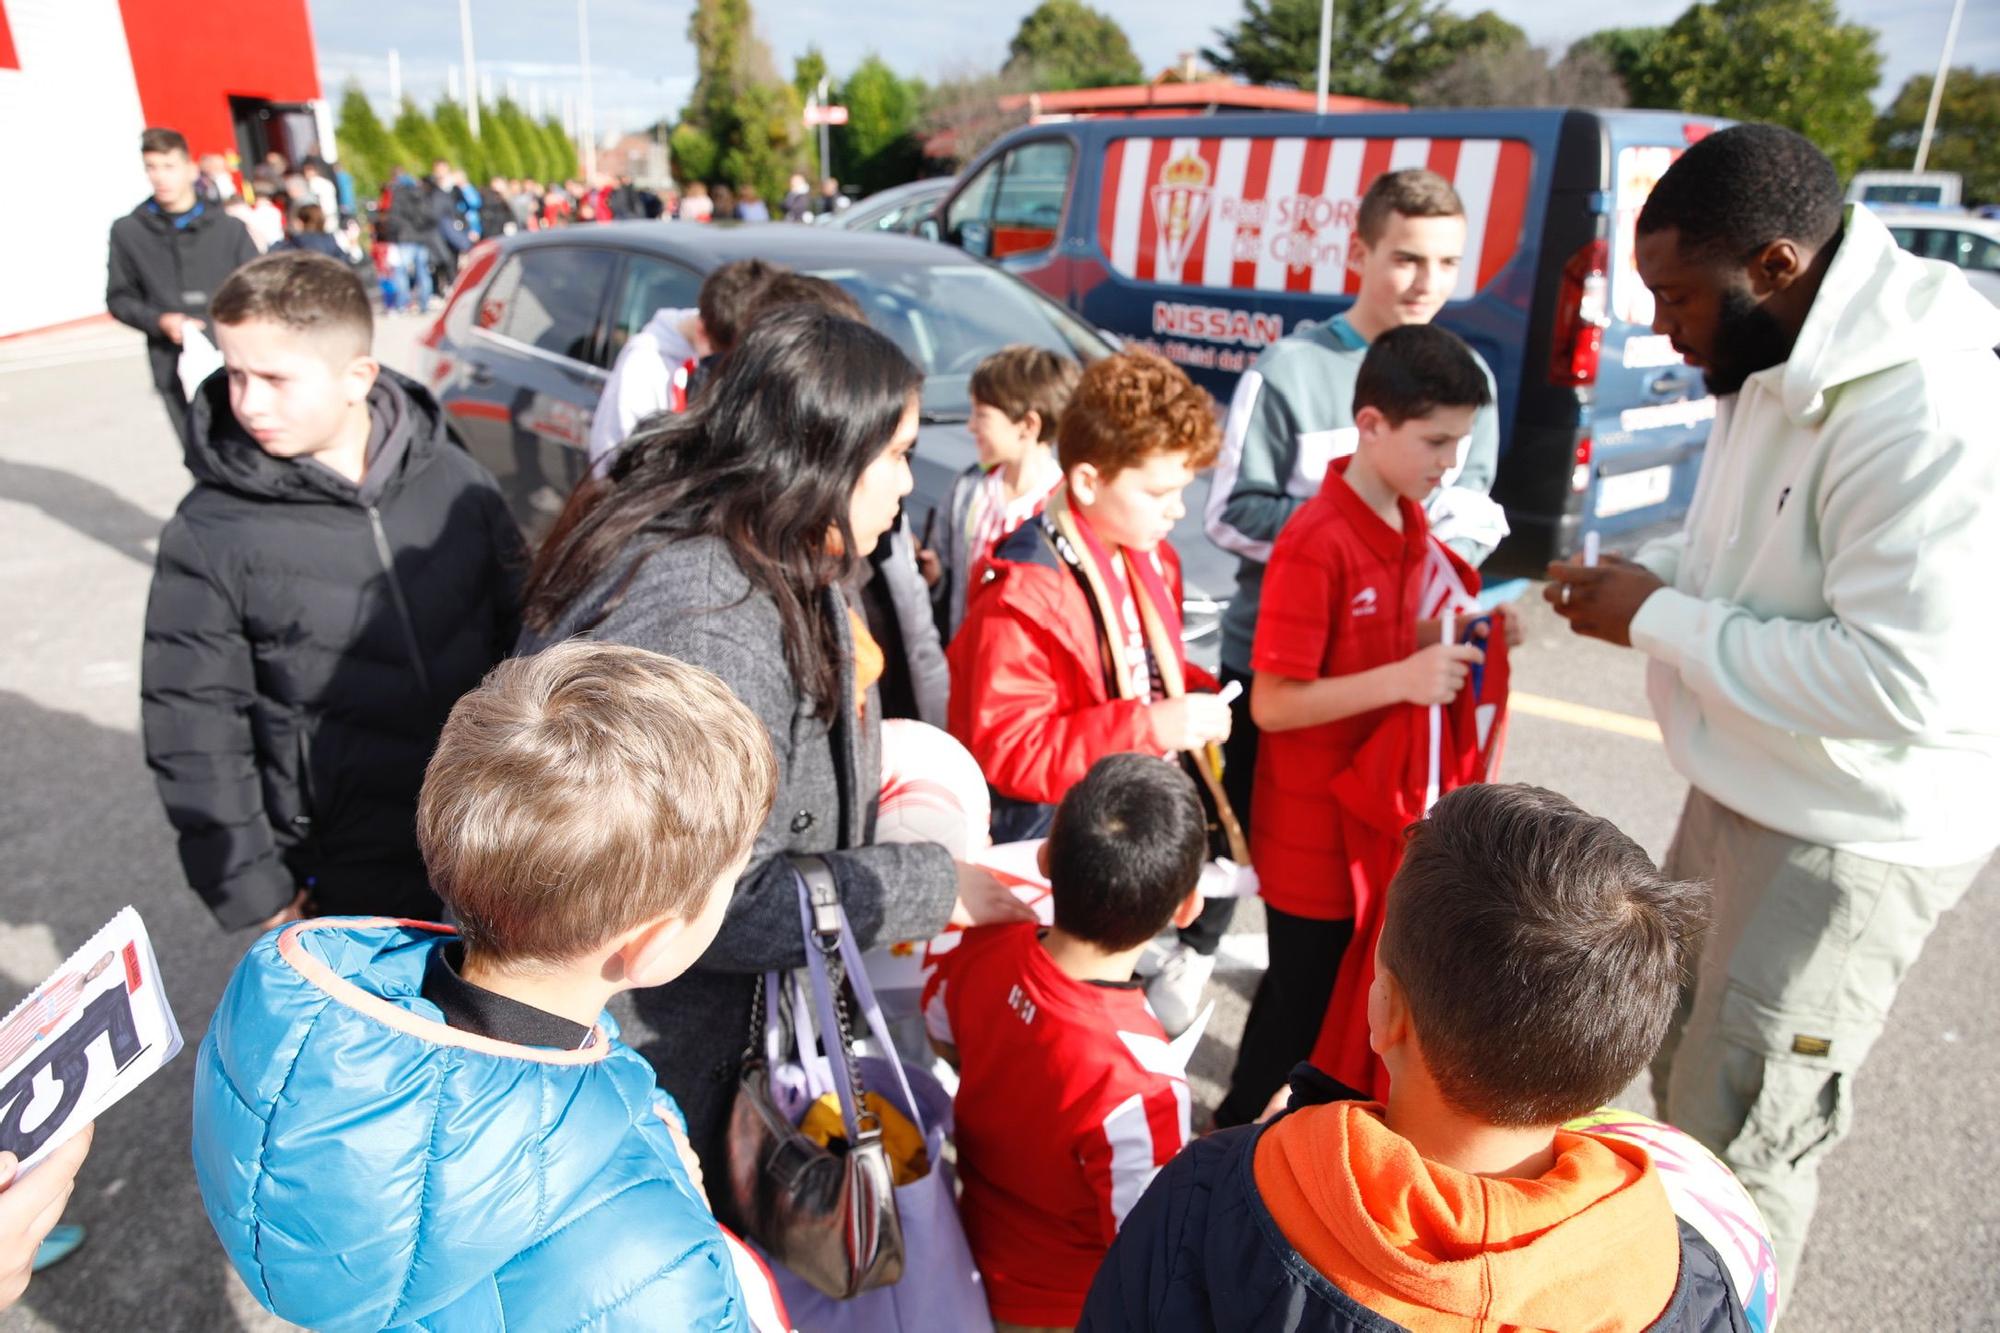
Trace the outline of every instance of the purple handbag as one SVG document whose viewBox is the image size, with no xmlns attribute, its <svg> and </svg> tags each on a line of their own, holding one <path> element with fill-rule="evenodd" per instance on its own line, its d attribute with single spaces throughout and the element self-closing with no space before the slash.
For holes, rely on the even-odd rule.
<svg viewBox="0 0 2000 1333">
<path fill-rule="evenodd" d="M 757 1055 L 767 1071 L 771 1105 L 794 1126 L 814 1100 L 829 1090 L 839 1093 L 850 1144 L 867 1129 L 854 1118 L 862 1089 L 872 1090 L 896 1106 L 922 1133 L 931 1166 L 922 1179 L 892 1189 L 894 1215 L 900 1234 L 901 1273 L 839 1295 L 811 1273 L 798 1271 L 760 1236 L 752 1237 L 774 1258 L 773 1273 L 799 1333 L 931 1333 L 935 1330 L 986 1332 L 993 1326 L 985 1295 L 958 1213 L 955 1184 L 944 1154 L 951 1125 L 951 1097 L 931 1074 L 898 1059 L 861 956 L 824 863 L 811 858 L 799 883 L 802 925 L 806 931 L 810 1004 L 796 978 L 790 988 L 794 1060 L 779 1060 L 783 1045 L 781 1000 L 787 978 L 774 972 L 763 979 L 763 1041 Z M 881 1055 L 854 1056 L 839 989 L 843 971 Z M 827 1051 L 824 1059 L 813 1053 L 815 1018 Z M 836 1055 L 835 1038 L 849 1059 Z"/>
</svg>

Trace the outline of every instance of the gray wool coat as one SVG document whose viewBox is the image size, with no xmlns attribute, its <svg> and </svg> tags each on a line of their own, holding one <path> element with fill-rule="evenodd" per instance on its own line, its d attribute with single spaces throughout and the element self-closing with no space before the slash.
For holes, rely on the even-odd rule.
<svg viewBox="0 0 2000 1333">
<path fill-rule="evenodd" d="M 627 1041 L 647 1057 L 687 1117 L 713 1201 L 726 1210 L 726 1129 L 750 1025 L 754 978 L 764 970 L 804 967 L 805 947 L 787 853 L 821 853 L 832 868 L 855 936 L 862 946 L 935 936 L 944 928 L 956 897 L 956 867 L 944 848 L 929 844 L 870 846 L 880 784 L 879 702 L 872 689 L 865 719 L 840 708 L 831 726 L 816 716 L 787 669 L 779 613 L 770 596 L 754 590 L 723 541 L 704 537 L 678 541 L 646 558 L 610 616 L 586 630 L 582 628 L 629 566 L 621 564 L 546 634 L 525 633 L 518 650 L 524 654 L 576 635 L 645 648 L 704 667 L 721 677 L 762 720 L 772 739 L 778 772 L 776 800 L 714 943 L 688 973 L 662 988 L 630 993 L 613 1006 Z M 842 642 L 839 699 L 854 698 L 853 655 L 845 600 L 831 588 L 825 594 Z"/>
</svg>

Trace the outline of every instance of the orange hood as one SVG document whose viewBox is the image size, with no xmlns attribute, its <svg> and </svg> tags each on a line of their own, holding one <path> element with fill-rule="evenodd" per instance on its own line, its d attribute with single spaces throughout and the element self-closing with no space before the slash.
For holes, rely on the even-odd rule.
<svg viewBox="0 0 2000 1333">
<path fill-rule="evenodd" d="M 1288 1116 L 1265 1132 L 1255 1151 L 1254 1174 L 1259 1192 L 1286 1238 L 1306 1260 L 1355 1300 L 1415 1331 L 1540 1330 L 1591 1333 L 1644 1329 L 1659 1317 L 1671 1298 L 1678 1274 L 1679 1242 L 1675 1215 L 1648 1156 L 1636 1145 L 1564 1131 L 1556 1134 L 1554 1166 L 1539 1179 L 1486 1178 L 1430 1162 L 1384 1125 L 1377 1105 L 1349 1102 L 1311 1108 Z"/>
</svg>

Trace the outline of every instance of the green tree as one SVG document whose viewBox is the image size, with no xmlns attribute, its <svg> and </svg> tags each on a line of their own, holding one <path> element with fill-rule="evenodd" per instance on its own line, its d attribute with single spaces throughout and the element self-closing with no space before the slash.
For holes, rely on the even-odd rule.
<svg viewBox="0 0 2000 1333">
<path fill-rule="evenodd" d="M 1077 0 L 1044 0 L 1022 20 L 1010 44 L 1006 71 L 1031 70 L 1037 85 L 1049 91 L 1135 84 L 1144 82 L 1144 72 L 1125 32 L 1111 17 Z"/>
<path fill-rule="evenodd" d="M 374 199 L 406 154 L 388 128 L 383 125 L 358 85 L 350 83 L 343 93 L 337 124 L 337 141 L 340 146 L 341 164 L 353 175 L 358 198 Z"/>
<path fill-rule="evenodd" d="M 961 74 L 945 78 L 926 90 L 918 131 L 925 138 L 924 151 L 960 169 L 996 140 L 1029 122 L 1026 99 L 1012 112 L 1000 107 L 1002 98 L 1031 91 L 1034 85 L 1023 70 L 1010 74 L 995 72 Z"/>
<path fill-rule="evenodd" d="M 1948 72 L 1925 169 L 1958 172 L 1963 178 L 1963 192 L 1966 203 L 2000 202 L 2000 158 L 1992 147 L 2000 138 L 2000 72 L 1981 72 L 1965 66 Z M 1933 82 L 1930 75 L 1913 75 L 1873 125 L 1870 167 L 1905 170 L 1912 168 Z"/>
<path fill-rule="evenodd" d="M 1875 115 L 1869 96 L 1879 80 L 1882 58 L 1873 29 L 1841 21 L 1833 0 L 1719 0 L 1692 5 L 1666 30 L 1653 60 L 1678 110 L 1786 125 L 1814 141 L 1846 176 L 1867 159 Z"/>
<path fill-rule="evenodd" d="M 520 148 L 514 144 L 514 138 L 500 118 L 500 108 L 489 102 L 480 102 L 480 156 L 486 159 L 486 173 L 471 183 L 482 187 L 493 176 L 520 176 L 522 169 L 520 162 Z"/>
<path fill-rule="evenodd" d="M 428 173 L 434 161 L 451 158 L 449 149 L 432 119 L 422 111 L 412 99 L 406 97 L 393 127 L 394 138 L 404 151 L 405 161 L 414 175 L 421 176 Z"/>
<path fill-rule="evenodd" d="M 830 70 L 825 57 L 816 44 L 808 46 L 804 53 L 795 58 L 792 85 L 802 98 L 809 98 L 814 94 L 821 80 L 829 76 Z"/>
<path fill-rule="evenodd" d="M 1494 69 L 1525 69 L 1530 62 L 1519 54 L 1530 50 L 1524 30 L 1490 10 L 1482 10 L 1467 19 L 1439 9 L 1430 15 L 1424 37 L 1397 50 L 1389 61 L 1387 73 L 1405 100 L 1418 100 L 1423 86 L 1456 65 Z M 1546 69 L 1545 57 L 1538 62 Z"/>
<path fill-rule="evenodd" d="M 495 166 L 512 178 L 543 179 L 543 144 L 538 130 L 521 106 L 510 98 L 503 96 L 490 112 L 495 129 L 487 129 L 487 119 L 482 117 L 482 130 L 496 137 L 495 153 L 507 153 L 511 158 L 511 169 Z"/>
<path fill-rule="evenodd" d="M 713 179 L 719 155 L 716 144 L 705 131 L 691 124 L 683 123 L 671 130 L 670 147 L 674 175 L 682 184 Z"/>
<path fill-rule="evenodd" d="M 461 104 L 449 98 L 439 100 L 432 116 L 439 136 L 446 146 L 445 156 L 457 167 L 475 181 L 484 181 L 489 175 L 484 152 L 471 130 L 465 109 Z"/>
<path fill-rule="evenodd" d="M 1424 81 L 1475 51 L 1513 49 L 1527 44 L 1521 30 L 1489 10 L 1464 19 L 1445 10 L 1442 0 L 1338 0 L 1330 43 L 1329 92 L 1392 101 L 1411 101 Z M 1316 85 L 1321 9 L 1319 0 L 1245 0 L 1244 13 L 1233 28 L 1216 30 L 1216 45 L 1203 51 L 1204 58 L 1220 72 L 1237 75 L 1252 83 L 1311 88 Z"/>
<path fill-rule="evenodd" d="M 716 147 L 715 178 L 732 185 L 753 184 L 769 199 L 781 198 L 789 173 L 805 164 L 802 99 L 796 88 L 779 77 L 769 50 L 756 36 L 750 0 L 696 0 L 687 31 L 697 54 L 698 80 L 683 114 L 683 123 L 705 134 Z"/>
<path fill-rule="evenodd" d="M 809 45 L 804 53 L 795 58 L 791 84 L 801 100 L 801 105 L 812 98 L 822 80 L 829 76 L 829 66 L 818 45 Z M 819 140 L 817 130 L 808 127 L 803 139 L 801 154 L 805 173 L 810 181 L 817 181 L 824 173 L 819 157 Z"/>
<path fill-rule="evenodd" d="M 1627 104 L 1626 90 L 1606 55 L 1596 48 L 1577 45 L 1557 61 L 1545 47 L 1525 46 L 1485 46 L 1470 51 L 1419 86 L 1417 100 L 1421 105 L 1472 107 L 1555 106 L 1621 107 Z"/>
<path fill-rule="evenodd" d="M 842 181 L 855 193 L 867 193 L 914 179 L 922 168 L 922 148 L 915 135 L 925 96 L 921 82 L 901 78 L 878 56 L 871 54 L 851 73 L 838 90 L 838 104 L 847 106 L 849 120 L 834 133 L 834 160 L 838 164 Z"/>
<path fill-rule="evenodd" d="M 1586 51 L 1603 58 L 1624 85 L 1629 105 L 1636 107 L 1678 109 L 1678 100 L 1658 64 L 1658 53 L 1666 32 L 1665 27 L 1629 27 L 1602 30 L 1580 39 L 1571 46 L 1567 58 L 1576 58 Z"/>
<path fill-rule="evenodd" d="M 579 168 L 576 144 L 557 118 L 550 116 L 538 127 L 544 143 L 545 180 L 549 182 L 564 181 L 577 176 Z"/>
</svg>

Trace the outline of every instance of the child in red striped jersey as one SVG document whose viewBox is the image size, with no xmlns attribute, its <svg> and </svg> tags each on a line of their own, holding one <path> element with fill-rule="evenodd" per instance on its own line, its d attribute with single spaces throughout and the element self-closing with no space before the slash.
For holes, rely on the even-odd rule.
<svg viewBox="0 0 2000 1333">
<path fill-rule="evenodd" d="M 1029 924 L 975 927 L 938 960 L 923 1005 L 933 1043 L 962 1073 L 954 1106 L 964 1225 L 999 1329 L 1066 1329 L 1076 1324 L 1096 1269 L 1123 1219 L 1156 1173 L 1190 1138 L 1190 1101 L 1184 1061 L 1200 1030 L 1171 1045 L 1132 972 L 1146 944 L 1167 925 L 1186 926 L 1201 909 L 1198 881 L 1207 845 L 1205 816 L 1194 782 L 1176 763 L 1128 752 L 1100 759 L 1062 800 L 1041 856 L 1055 905 L 1052 929 Z"/>
</svg>

